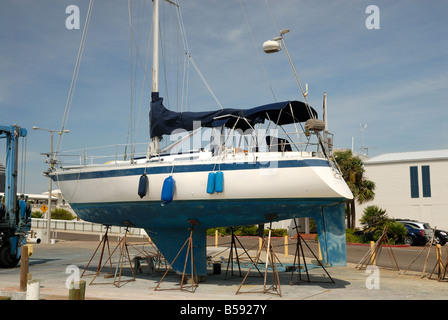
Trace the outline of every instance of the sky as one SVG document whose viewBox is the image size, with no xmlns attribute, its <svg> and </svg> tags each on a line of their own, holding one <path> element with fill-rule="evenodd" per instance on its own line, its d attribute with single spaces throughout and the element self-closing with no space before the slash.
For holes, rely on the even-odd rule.
<svg viewBox="0 0 448 320">
<path fill-rule="evenodd" d="M 204 78 L 223 107 L 248 108 L 283 100 L 303 100 L 284 51 L 269 55 L 262 53 L 262 43 L 279 35 L 280 29 L 291 29 L 285 36 L 286 45 L 302 84 L 308 83 L 310 103 L 322 118 L 322 102 L 324 91 L 327 95 L 329 131 L 333 132 L 335 148 L 350 148 L 374 156 L 386 153 L 442 149 L 448 149 L 448 36 L 448 2 L 444 0 L 368 0 L 227 0 L 188 0 L 180 5 L 190 53 Z M 61 127 L 70 131 L 58 145 L 59 134 L 54 134 L 54 147 L 67 152 L 88 148 L 107 145 L 114 152 L 123 153 L 125 142 L 134 141 L 144 150 L 149 139 L 148 121 L 151 73 L 142 72 L 147 64 L 148 35 L 151 28 L 151 1 L 133 0 L 130 7 L 125 0 L 98 0 L 94 2 L 75 88 L 69 110 L 64 119 L 69 92 L 89 6 L 89 0 L 0 0 L 0 125 L 17 124 L 27 129 L 25 171 L 18 191 L 30 193 L 42 193 L 48 189 L 48 179 L 41 174 L 48 168 L 43 154 L 50 151 L 50 135 L 48 131 L 32 130 L 32 126 L 59 131 Z M 177 78 L 168 82 L 161 81 L 161 93 L 169 109 L 195 111 L 215 110 L 219 107 L 190 63 L 188 103 L 181 101 L 182 87 L 172 89 L 182 78 L 183 46 L 168 44 L 172 40 L 177 44 L 182 42 L 172 26 L 176 25 L 175 7 L 161 3 L 164 49 L 181 52 L 180 59 L 170 55 L 160 63 L 162 71 Z M 79 28 L 70 28 L 75 22 L 73 12 L 66 8 L 73 5 L 79 9 Z M 5 163 L 5 141 L 0 141 L 0 163 Z M 134 40 L 131 46 L 130 15 L 132 19 Z M 366 10 L 371 4 L 376 6 L 374 11 Z"/>
</svg>

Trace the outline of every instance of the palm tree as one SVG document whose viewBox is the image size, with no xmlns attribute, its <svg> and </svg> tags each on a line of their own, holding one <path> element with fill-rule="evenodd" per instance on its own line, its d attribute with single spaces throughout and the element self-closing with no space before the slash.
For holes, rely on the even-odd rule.
<svg viewBox="0 0 448 320">
<path fill-rule="evenodd" d="M 388 218 L 386 210 L 382 209 L 375 205 L 372 205 L 365 208 L 361 217 L 360 222 L 363 227 L 364 237 L 368 240 L 372 240 L 377 241 L 381 236 L 385 227 L 387 226 L 387 234 L 389 241 L 396 244 L 399 243 L 403 243 L 407 233 L 407 229 L 400 223 Z"/>
<path fill-rule="evenodd" d="M 355 222 L 355 200 L 360 204 L 373 200 L 374 196 L 375 182 L 365 179 L 364 174 L 365 171 L 362 160 L 357 156 L 353 156 L 352 151 L 349 149 L 345 150 L 334 151 L 335 160 L 339 166 L 344 179 L 355 197 L 346 203 L 347 215 L 347 228 L 354 228 Z"/>
<path fill-rule="evenodd" d="M 366 207 L 364 210 L 364 212 L 360 220 L 360 222 L 363 227 L 365 232 L 373 232 L 377 230 L 377 229 L 382 230 L 389 219 L 385 210 L 382 209 L 375 205 Z"/>
</svg>

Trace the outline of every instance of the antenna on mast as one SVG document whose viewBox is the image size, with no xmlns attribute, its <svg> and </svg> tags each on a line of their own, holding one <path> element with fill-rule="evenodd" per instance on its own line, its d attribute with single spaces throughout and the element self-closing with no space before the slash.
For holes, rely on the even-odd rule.
<svg viewBox="0 0 448 320">
<path fill-rule="evenodd" d="M 360 125 L 362 137 L 362 147 L 360 148 L 362 152 L 363 155 L 368 156 L 368 150 L 370 149 L 374 149 L 377 147 L 366 147 L 365 144 L 364 137 L 364 133 L 367 127 L 367 124 L 365 123 L 361 123 Z M 353 142 L 352 143 L 353 145 Z"/>
<path fill-rule="evenodd" d="M 360 129 L 362 136 L 362 145 L 361 150 L 363 154 L 367 154 L 363 152 L 365 151 L 366 150 L 368 149 L 365 146 L 364 141 L 365 143 L 364 138 L 364 133 L 367 127 L 367 124 L 365 123 L 360 123 L 360 128 L 362 129 Z"/>
<path fill-rule="evenodd" d="M 308 93 L 308 86 L 306 83 L 305 91 L 303 88 L 289 53 L 286 46 L 286 43 L 283 36 L 291 31 L 288 29 L 282 29 L 279 36 L 275 37 L 271 40 L 265 41 L 263 44 L 263 49 L 265 53 L 269 54 L 279 52 L 282 48 L 282 44 L 291 67 L 299 88 L 304 98 L 306 106 L 309 107 L 309 104 L 307 99 Z M 309 109 L 308 110 L 309 114 L 311 118 L 315 118 L 314 117 Z"/>
<path fill-rule="evenodd" d="M 328 132 L 328 127 L 327 110 L 327 94 L 328 93 L 324 92 L 323 101 L 323 119 L 325 126 L 325 128 L 324 129 L 327 134 Z"/>
</svg>

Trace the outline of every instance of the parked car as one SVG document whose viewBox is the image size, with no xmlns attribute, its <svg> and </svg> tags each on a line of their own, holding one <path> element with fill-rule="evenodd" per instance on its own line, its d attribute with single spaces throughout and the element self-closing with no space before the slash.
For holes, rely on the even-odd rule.
<svg viewBox="0 0 448 320">
<path fill-rule="evenodd" d="M 415 220 L 405 219 L 396 219 L 396 221 L 410 226 L 417 229 L 422 229 L 424 232 L 429 241 L 431 240 L 434 232 L 434 230 L 428 223 L 420 222 Z M 436 231 L 434 235 L 434 243 L 439 244 L 443 246 L 444 245 L 448 242 L 448 232 L 441 230 L 436 229 Z"/>
<path fill-rule="evenodd" d="M 447 231 L 439 230 L 436 229 L 435 237 L 434 240 L 436 243 L 441 245 L 441 246 L 445 245 L 448 241 L 448 233 Z"/>
<path fill-rule="evenodd" d="M 417 228 L 413 226 L 406 223 L 403 223 L 404 226 L 408 231 L 404 242 L 407 244 L 412 246 L 417 245 L 425 244 L 429 241 L 430 241 L 426 235 L 424 229 Z"/>
</svg>

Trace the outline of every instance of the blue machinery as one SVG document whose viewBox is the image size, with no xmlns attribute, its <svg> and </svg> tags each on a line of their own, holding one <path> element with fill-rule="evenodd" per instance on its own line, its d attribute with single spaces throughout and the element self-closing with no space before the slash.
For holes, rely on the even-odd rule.
<svg viewBox="0 0 448 320">
<path fill-rule="evenodd" d="M 0 139 L 6 138 L 6 158 L 5 181 L 5 192 L 4 199 L 0 195 L 0 267 L 7 268 L 13 268 L 18 264 L 21 254 L 21 246 L 27 243 L 27 233 L 31 227 L 31 209 L 22 196 L 19 200 L 17 196 L 18 154 L 18 146 L 19 138 L 27 136 L 27 130 L 16 125 L 12 125 L 6 126 L 0 125 Z"/>
</svg>

